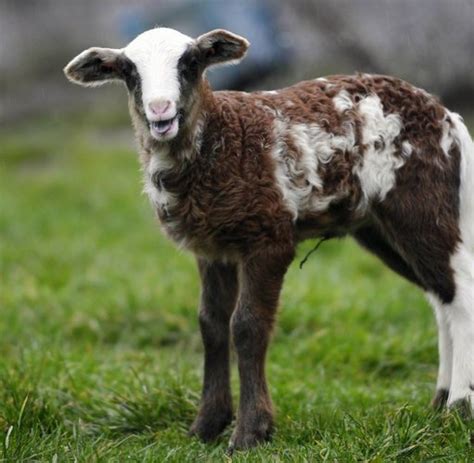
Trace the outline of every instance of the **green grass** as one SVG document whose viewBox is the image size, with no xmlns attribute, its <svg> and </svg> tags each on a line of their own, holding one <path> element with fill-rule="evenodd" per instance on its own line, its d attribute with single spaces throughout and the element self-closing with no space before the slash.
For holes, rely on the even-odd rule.
<svg viewBox="0 0 474 463">
<path fill-rule="evenodd" d="M 141 181 L 136 155 L 113 130 L 106 136 L 91 132 L 79 117 L 72 125 L 54 120 L 0 135 L 0 455 L 4 461 L 174 461 L 223 461 L 230 429 L 215 443 L 206 445 L 185 436 L 199 401 L 202 353 L 196 317 L 199 288 L 193 257 L 174 248 L 160 233 L 146 198 L 141 195 Z M 287 276 L 278 323 L 268 360 L 268 375 L 277 412 L 277 428 L 273 441 L 255 450 L 234 455 L 233 461 L 373 461 L 474 461 L 469 439 L 471 429 L 454 414 L 432 414 L 429 405 L 435 382 L 437 363 L 435 320 L 420 291 L 398 278 L 349 240 L 324 243 L 300 271 L 297 264 L 314 243 L 303 244 Z M 233 376 L 235 403 L 239 395 L 235 370 Z"/>
</svg>

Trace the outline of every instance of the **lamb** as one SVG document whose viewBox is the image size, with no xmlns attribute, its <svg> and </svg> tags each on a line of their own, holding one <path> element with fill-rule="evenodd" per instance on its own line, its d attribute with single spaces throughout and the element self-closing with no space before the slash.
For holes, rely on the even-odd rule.
<svg viewBox="0 0 474 463">
<path fill-rule="evenodd" d="M 231 335 L 238 359 L 241 392 L 236 425 L 230 441 L 230 450 L 249 448 L 270 437 L 273 427 L 273 409 L 265 377 L 265 359 L 285 272 L 294 258 L 296 245 L 304 239 L 320 237 L 325 239 L 350 235 L 392 269 L 425 291 L 435 311 L 439 332 L 439 368 L 434 407 L 463 407 L 471 416 L 474 410 L 474 144 L 460 116 L 443 107 L 437 98 L 397 78 L 378 75 L 331 76 L 303 82 L 278 91 L 254 92 L 212 91 L 206 78 L 207 67 L 241 61 L 250 45 L 246 39 L 224 30 L 214 30 L 194 39 L 169 28 L 157 28 L 143 33 L 122 49 L 89 48 L 66 65 L 65 74 L 72 82 L 89 87 L 115 81 L 124 82 L 128 90 L 130 112 L 140 150 L 146 190 L 165 233 L 179 246 L 196 254 L 202 286 L 199 319 L 204 347 L 204 380 L 200 409 L 189 433 L 207 441 L 216 438 L 233 419 L 229 377 L 229 345 Z"/>
</svg>

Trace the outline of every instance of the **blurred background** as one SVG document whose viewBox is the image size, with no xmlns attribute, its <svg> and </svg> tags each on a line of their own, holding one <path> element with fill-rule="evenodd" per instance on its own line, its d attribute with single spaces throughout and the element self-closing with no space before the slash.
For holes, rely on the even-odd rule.
<svg viewBox="0 0 474 463">
<path fill-rule="evenodd" d="M 62 74 L 62 67 L 74 56 L 89 46 L 122 47 L 139 33 L 157 25 L 172 27 L 194 37 L 213 28 L 225 28 L 247 37 L 252 44 L 248 57 L 240 66 L 214 71 L 211 77 L 216 88 L 252 89 L 281 87 L 303 79 L 334 73 L 372 72 L 397 75 L 441 96 L 449 107 L 461 111 L 474 109 L 474 0 L 150 0 L 80 0 L 1 0 L 0 5 L 0 123 L 9 123 L 36 116 L 57 117 L 72 110 L 76 111 L 91 106 L 115 112 L 119 93 L 120 108 L 126 108 L 122 89 L 109 89 L 92 92 L 68 85 Z"/>
</svg>

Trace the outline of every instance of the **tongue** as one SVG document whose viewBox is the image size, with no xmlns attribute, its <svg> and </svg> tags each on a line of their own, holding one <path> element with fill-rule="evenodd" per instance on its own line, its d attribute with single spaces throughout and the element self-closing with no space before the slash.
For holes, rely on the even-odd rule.
<svg viewBox="0 0 474 463">
<path fill-rule="evenodd" d="M 166 120 L 154 122 L 154 127 L 158 133 L 165 133 L 171 126 L 173 122 L 173 119 L 168 119 L 170 120 Z"/>
</svg>

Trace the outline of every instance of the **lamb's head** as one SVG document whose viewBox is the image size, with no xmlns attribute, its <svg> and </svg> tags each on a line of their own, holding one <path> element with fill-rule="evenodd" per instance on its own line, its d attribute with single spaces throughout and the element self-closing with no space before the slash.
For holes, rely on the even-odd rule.
<svg viewBox="0 0 474 463">
<path fill-rule="evenodd" d="M 64 69 L 65 74 L 72 82 L 85 86 L 95 86 L 114 81 L 120 81 L 126 84 L 129 94 L 130 109 L 133 120 L 154 139 L 163 142 L 169 141 L 177 136 L 196 106 L 205 71 L 210 66 L 239 61 L 246 54 L 249 44 L 246 39 L 224 30 L 214 30 L 194 39 L 174 30 L 166 28 L 157 28 L 142 33 L 123 49 L 99 48 L 95 47 L 84 51 L 71 61 Z"/>
</svg>

